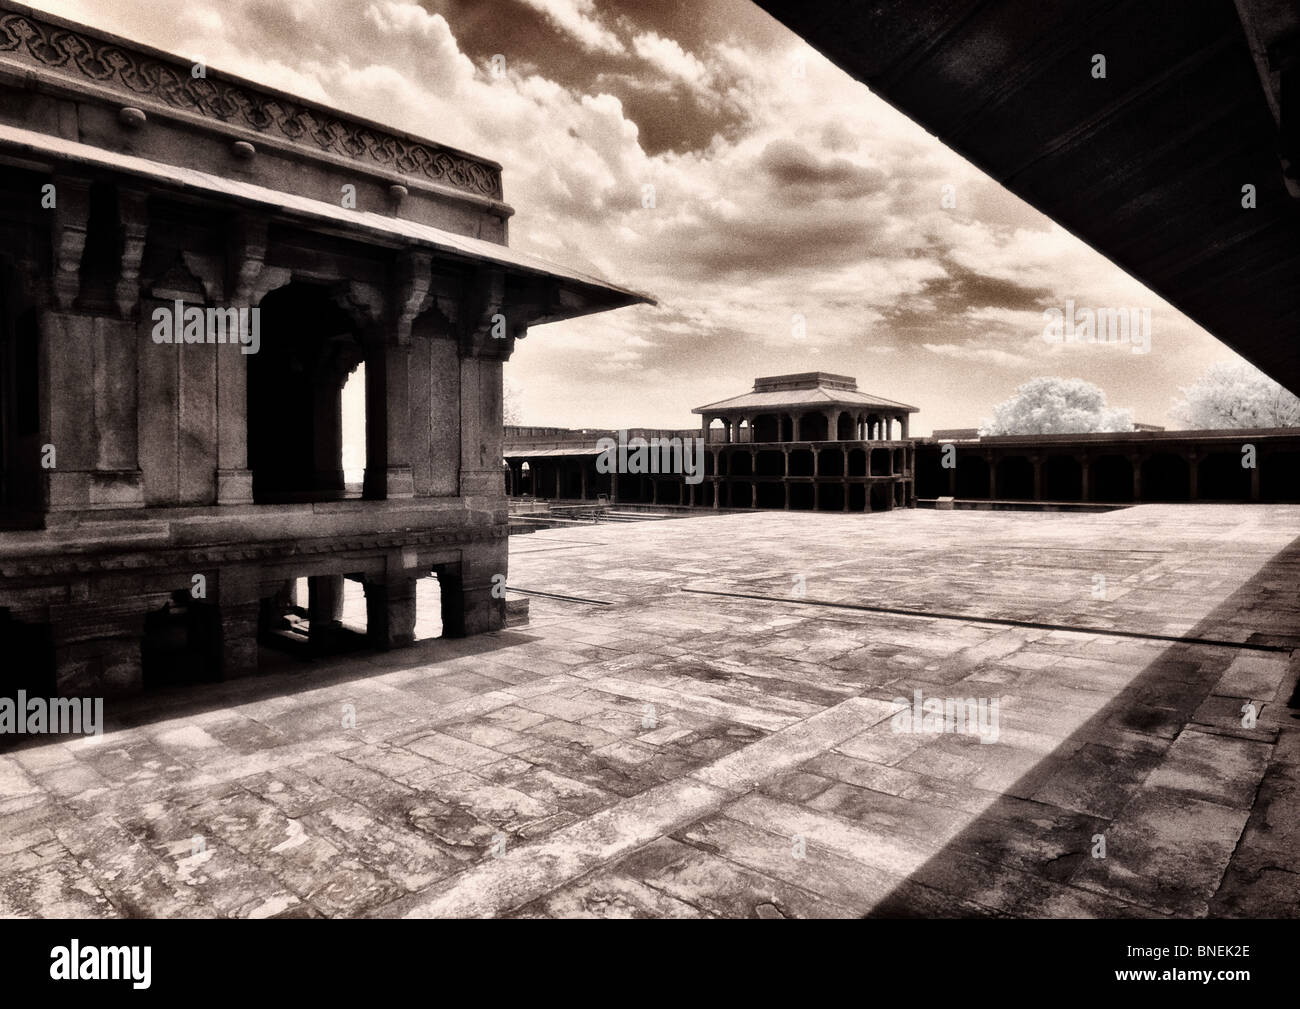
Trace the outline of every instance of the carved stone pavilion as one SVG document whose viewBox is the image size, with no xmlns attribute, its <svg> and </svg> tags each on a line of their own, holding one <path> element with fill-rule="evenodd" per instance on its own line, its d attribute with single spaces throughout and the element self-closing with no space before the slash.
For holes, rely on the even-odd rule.
<svg viewBox="0 0 1300 1009">
<path fill-rule="evenodd" d="M 306 650 L 319 654 L 339 645 L 344 578 L 364 585 L 368 643 L 384 649 L 412 642 L 417 578 L 439 576 L 444 634 L 472 634 L 502 627 L 505 603 L 492 588 L 507 572 L 507 515 L 502 473 L 502 365 L 529 326 L 647 301 L 641 295 L 508 249 L 500 165 L 304 101 L 61 19 L 0 2 L 0 438 L 0 694 L 26 687 L 71 695 L 103 695 L 140 690 L 155 668 L 215 679 L 253 672 L 262 642 L 296 609 L 294 584 L 307 578 Z M 340 392 L 349 374 L 365 365 L 365 479 L 353 489 L 343 479 Z M 207 338 L 159 342 L 154 319 L 177 303 L 202 310 Z M 260 344 L 212 341 L 211 324 L 242 309 L 259 310 Z"/>
</svg>

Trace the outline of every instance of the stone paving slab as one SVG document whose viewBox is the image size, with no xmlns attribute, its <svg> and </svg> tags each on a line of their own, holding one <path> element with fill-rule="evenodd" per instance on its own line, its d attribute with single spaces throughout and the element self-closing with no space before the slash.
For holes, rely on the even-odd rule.
<svg viewBox="0 0 1300 1009">
<path fill-rule="evenodd" d="M 543 531 L 511 541 L 511 587 L 553 594 L 530 597 L 531 624 L 489 635 L 296 665 L 262 677 L 154 694 L 109 706 L 102 740 L 37 739 L 0 751 L 0 915 L 691 917 L 1300 915 L 1300 723 L 1293 708 L 1300 640 L 1300 507 L 1146 505 L 1097 515 L 903 511 L 866 515 L 767 512 Z M 968 700 L 998 703 L 995 739 L 964 732 L 899 731 L 901 716 Z"/>
</svg>

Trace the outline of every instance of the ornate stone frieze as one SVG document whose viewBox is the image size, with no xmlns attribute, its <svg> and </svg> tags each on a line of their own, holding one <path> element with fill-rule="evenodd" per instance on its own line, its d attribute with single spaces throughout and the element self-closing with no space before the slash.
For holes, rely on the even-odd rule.
<svg viewBox="0 0 1300 1009">
<path fill-rule="evenodd" d="M 500 171 L 491 165 L 438 146 L 422 144 L 281 96 L 262 92 L 245 85 L 208 76 L 195 78 L 188 63 L 164 60 L 25 13 L 0 9 L 0 54 L 152 100 L 186 112 L 248 128 L 304 146 L 354 159 L 493 199 L 502 198 Z"/>
</svg>

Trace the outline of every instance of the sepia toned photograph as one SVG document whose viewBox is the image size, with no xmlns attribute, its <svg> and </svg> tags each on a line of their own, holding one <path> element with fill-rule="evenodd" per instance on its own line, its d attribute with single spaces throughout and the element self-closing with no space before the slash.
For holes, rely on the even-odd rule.
<svg viewBox="0 0 1300 1009">
<path fill-rule="evenodd" d="M 1294 0 L 50 0 L 0 3 L 0 918 L 65 923 L 26 970 L 54 982 L 100 980 L 146 990 L 163 954 L 147 932 L 77 931 L 142 919 L 1122 919 L 1093 965 L 1101 979 L 1242 986 L 1260 975 L 1239 922 L 1300 918 L 1300 13 Z"/>
</svg>

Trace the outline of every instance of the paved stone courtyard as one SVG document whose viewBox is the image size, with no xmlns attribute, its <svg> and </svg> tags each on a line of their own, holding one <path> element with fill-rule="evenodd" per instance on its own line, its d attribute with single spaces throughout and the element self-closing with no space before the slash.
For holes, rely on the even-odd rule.
<svg viewBox="0 0 1300 1009">
<path fill-rule="evenodd" d="M 0 755 L 0 914 L 59 916 L 863 916 L 1300 916 L 1300 721 L 1287 706 L 1299 672 L 1290 650 L 1300 643 L 1300 507 L 1145 505 L 1103 514 L 902 511 L 865 515 L 766 512 L 548 530 L 511 540 L 511 587 L 532 592 L 530 625 L 473 639 L 428 641 L 401 652 L 287 666 L 289 671 L 111 704 L 103 739 L 29 742 Z M 996 743 L 963 733 L 896 733 L 892 717 L 919 688 L 926 698 L 995 698 L 1001 712 Z M 1253 727 L 1242 727 L 1245 704 L 1259 712 Z"/>
</svg>

